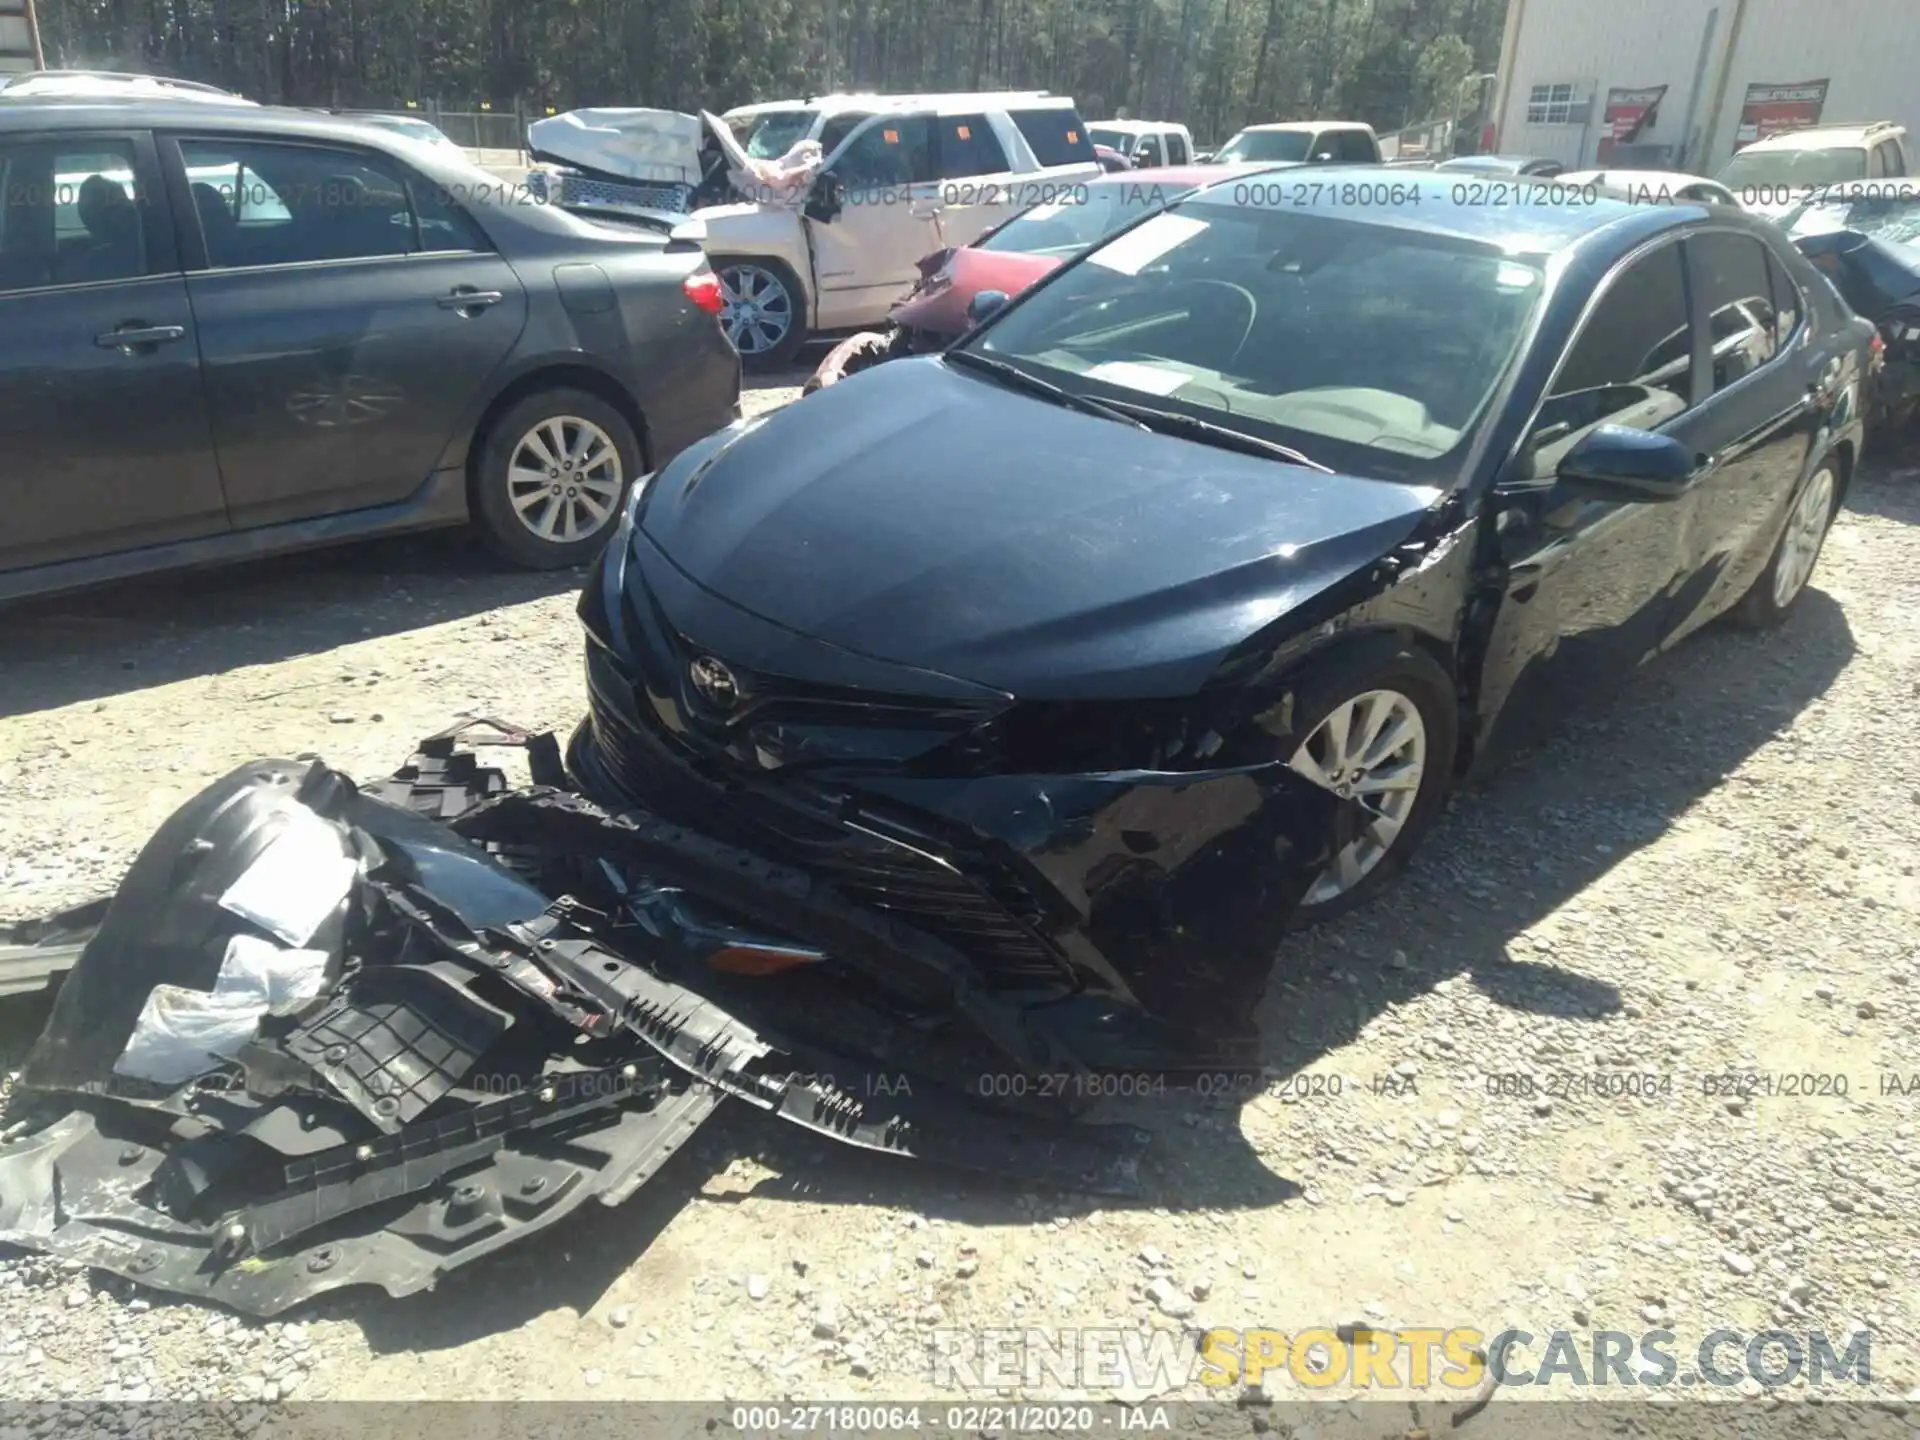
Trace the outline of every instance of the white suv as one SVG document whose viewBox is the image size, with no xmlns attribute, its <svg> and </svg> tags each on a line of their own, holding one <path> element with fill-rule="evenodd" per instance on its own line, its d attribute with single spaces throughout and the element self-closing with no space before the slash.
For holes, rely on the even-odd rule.
<svg viewBox="0 0 1920 1440">
<path fill-rule="evenodd" d="M 1913 157 L 1905 127 L 1889 121 L 1866 124 L 1820 125 L 1778 133 L 1759 139 L 1737 151 L 1715 178 L 1752 211 L 1775 218 L 1812 198 L 1819 189 L 1853 182 L 1904 178 L 1914 173 Z"/>
<path fill-rule="evenodd" d="M 790 361 L 810 334 L 874 326 L 920 277 L 916 262 L 935 251 L 965 246 L 1029 204 L 1073 199 L 1079 186 L 1103 173 L 1073 100 L 1040 92 L 911 96 L 850 94 L 744 106 L 719 117 L 642 109 L 589 109 L 544 119 L 528 127 L 529 148 L 542 167 L 527 176 L 534 198 L 577 210 L 624 215 L 702 245 L 723 286 L 725 328 L 750 369 L 776 368 Z"/>
<path fill-rule="evenodd" d="M 821 154 L 812 179 L 789 198 L 758 194 L 694 211 L 699 237 L 728 299 L 723 321 L 750 368 L 773 368 L 789 362 L 810 333 L 874 325 L 919 277 L 916 261 L 943 248 L 962 247 L 1027 205 L 1071 197 L 1077 186 L 1102 174 L 1088 131 L 1070 98 L 1024 92 L 911 96 L 843 95 L 751 106 L 728 112 L 714 129 L 732 175 L 791 154 L 800 141 L 816 141 Z"/>
</svg>

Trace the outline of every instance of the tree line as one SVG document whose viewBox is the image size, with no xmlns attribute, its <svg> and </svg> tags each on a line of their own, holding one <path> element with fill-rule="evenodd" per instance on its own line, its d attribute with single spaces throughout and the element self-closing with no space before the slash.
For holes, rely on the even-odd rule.
<svg viewBox="0 0 1920 1440">
<path fill-rule="evenodd" d="M 1246 123 L 1314 117 L 1367 120 L 1383 131 L 1472 108 L 1470 77 L 1494 68 L 1507 0 L 38 0 L 47 64 L 67 68 L 135 69 L 214 83 L 267 103 L 364 108 L 429 107 L 541 113 L 590 105 L 644 105 L 688 111 L 848 89 L 892 91 L 1042 89 L 1074 96 L 1087 119 L 1126 116 L 1186 122 L 1201 141 L 1219 141 Z"/>
</svg>

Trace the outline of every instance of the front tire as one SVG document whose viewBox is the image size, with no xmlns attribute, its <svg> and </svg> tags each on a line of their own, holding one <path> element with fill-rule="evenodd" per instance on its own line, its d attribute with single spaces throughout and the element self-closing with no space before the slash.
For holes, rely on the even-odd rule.
<svg viewBox="0 0 1920 1440">
<path fill-rule="evenodd" d="M 643 470 L 643 451 L 631 425 L 612 405 L 590 392 L 558 386 L 522 398 L 497 417 L 485 434 L 473 478 L 473 512 L 482 539 L 500 556 L 521 567 L 538 570 L 564 569 L 590 561 L 614 530 L 631 483 Z"/>
<path fill-rule="evenodd" d="M 711 265 L 721 284 L 724 301 L 721 326 L 741 356 L 743 367 L 756 373 L 784 368 L 792 363 L 807 336 L 805 293 L 793 271 L 780 261 L 759 257 L 718 257 Z"/>
<path fill-rule="evenodd" d="M 1364 905 L 1396 877 L 1439 814 L 1451 782 L 1458 741 L 1459 713 L 1454 683 L 1446 671 L 1423 651 L 1389 640 L 1341 650 L 1316 663 L 1294 686 L 1297 742 L 1288 763 L 1298 774 L 1359 802 L 1373 818 L 1362 834 L 1343 846 L 1296 912 L 1296 925 L 1315 925 Z"/>
<path fill-rule="evenodd" d="M 1750 628 L 1767 629 L 1782 624 L 1806 587 L 1816 564 L 1838 506 L 1838 481 L 1834 456 L 1823 458 L 1794 501 L 1785 527 L 1767 566 L 1735 609 L 1735 618 Z"/>
</svg>

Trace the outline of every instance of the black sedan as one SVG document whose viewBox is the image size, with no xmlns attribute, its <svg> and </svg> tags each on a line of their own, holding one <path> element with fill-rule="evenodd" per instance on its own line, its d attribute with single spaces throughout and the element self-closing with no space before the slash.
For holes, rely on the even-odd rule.
<svg viewBox="0 0 1920 1440">
<path fill-rule="evenodd" d="M 1705 205 L 1464 205 L 1453 178 L 1368 171 L 1319 176 L 1313 193 L 1243 181 L 1214 185 L 1117 234 L 1055 272 L 945 353 L 875 368 L 767 420 L 740 424 L 690 449 L 638 495 L 583 599 L 592 713 L 571 747 L 572 773 L 595 799 L 645 806 L 798 864 L 954 947 L 977 984 L 1113 1064 L 1149 1051 L 1138 1016 L 1188 1035 L 1244 1033 L 1282 931 L 1359 903 L 1403 864 L 1454 784 L 1580 692 L 1609 690 L 1646 658 L 1724 613 L 1763 627 L 1783 621 L 1807 582 L 1863 444 L 1858 398 L 1872 337 L 1776 228 Z"/>
<path fill-rule="evenodd" d="M 473 521 L 499 552 L 533 568 L 583 563 L 607 539 L 633 479 L 738 415 L 739 360 L 719 327 L 720 291 L 698 247 L 533 205 L 457 153 L 351 122 L 298 112 L 160 99 L 84 103 L 0 99 L 0 600 L 186 565 L 249 557 L 388 532 Z"/>
</svg>

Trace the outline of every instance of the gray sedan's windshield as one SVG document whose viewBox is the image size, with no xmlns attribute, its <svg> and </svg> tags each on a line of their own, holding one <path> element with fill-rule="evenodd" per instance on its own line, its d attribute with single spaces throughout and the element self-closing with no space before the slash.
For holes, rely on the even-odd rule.
<svg viewBox="0 0 1920 1440">
<path fill-rule="evenodd" d="M 1434 479 L 1466 442 L 1518 347 L 1543 287 L 1542 267 L 1485 244 L 1396 225 L 1232 204 L 1202 197 L 1172 207 L 1101 244 L 982 331 L 967 347 L 1010 362 L 1065 389 L 1103 399 L 1143 399 L 1325 458 L 1372 471 Z"/>
</svg>

